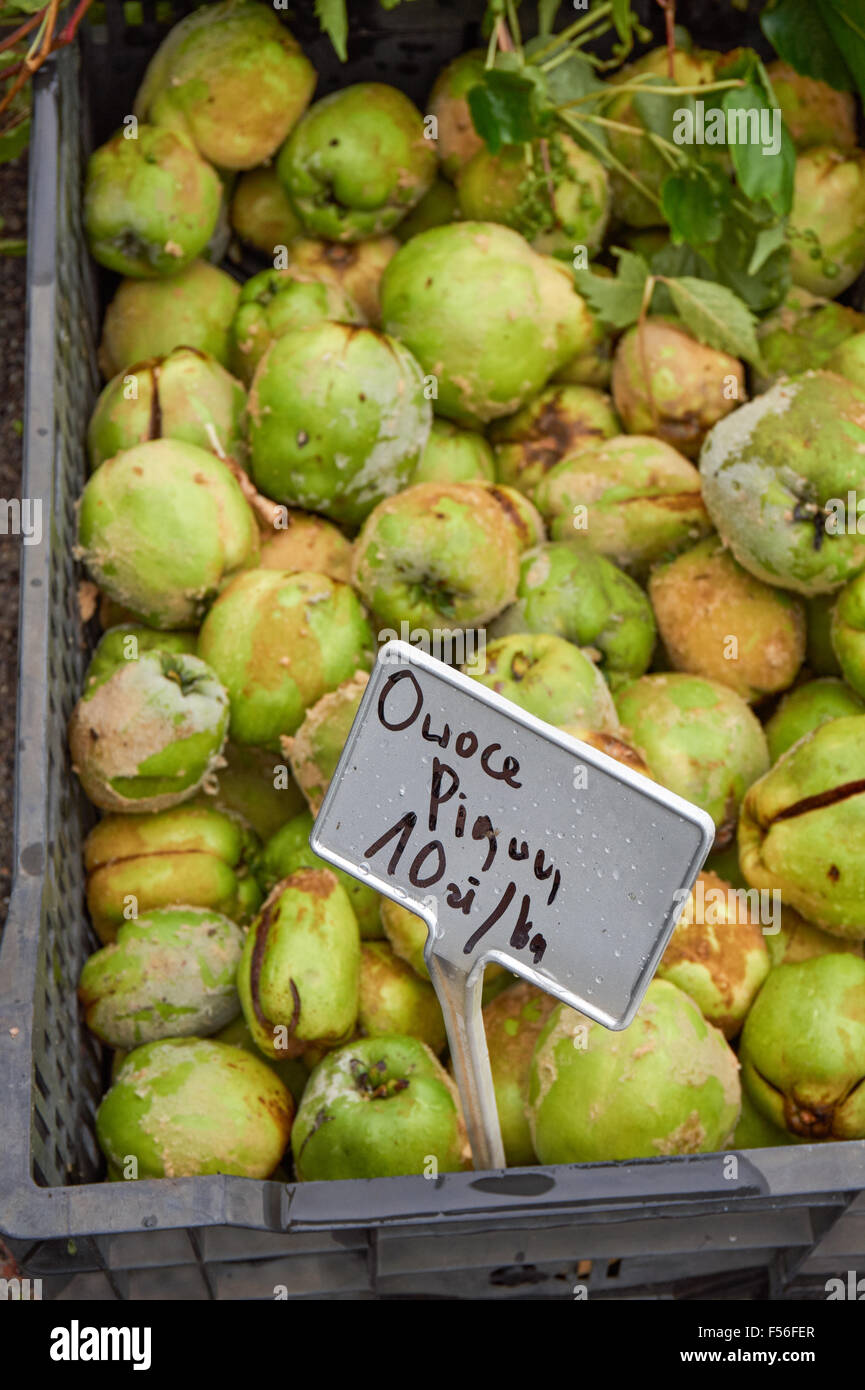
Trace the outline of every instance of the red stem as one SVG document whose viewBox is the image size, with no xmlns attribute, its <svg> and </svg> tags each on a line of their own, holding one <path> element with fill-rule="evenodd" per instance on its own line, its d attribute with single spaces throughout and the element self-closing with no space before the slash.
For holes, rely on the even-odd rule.
<svg viewBox="0 0 865 1390">
<path fill-rule="evenodd" d="M 36 15 L 19 31 L 19 35 L 26 28 L 32 28 L 47 15 L 48 21 L 40 48 L 34 56 L 0 72 L 0 80 L 5 84 L 10 78 L 16 77 L 0 101 L 0 115 L 6 110 L 32 74 L 40 68 L 51 54 L 74 40 L 78 28 L 93 0 L 79 0 L 75 10 L 61 33 L 55 38 L 54 32 L 60 0 L 50 0 L 50 4 Z"/>
<path fill-rule="evenodd" d="M 503 52 L 508 52 L 513 51 L 514 46 L 506 21 L 504 17 L 500 17 L 497 24 L 497 42 L 499 49 Z"/>
<path fill-rule="evenodd" d="M 668 75 L 671 81 L 675 81 L 675 69 L 674 60 L 676 49 L 674 29 L 675 25 L 675 18 L 676 0 L 657 0 L 664 13 L 666 33 L 666 40 L 668 67 Z"/>
<path fill-rule="evenodd" d="M 83 18 L 91 4 L 93 0 L 80 0 L 72 15 L 56 41 L 55 47 L 64 46 L 72 41 Z"/>
</svg>

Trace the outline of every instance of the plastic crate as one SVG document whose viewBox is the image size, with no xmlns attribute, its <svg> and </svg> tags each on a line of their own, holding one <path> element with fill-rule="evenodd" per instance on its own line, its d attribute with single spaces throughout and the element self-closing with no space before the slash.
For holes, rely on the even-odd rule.
<svg viewBox="0 0 865 1390">
<path fill-rule="evenodd" d="M 81 174 L 92 136 L 99 142 L 119 123 L 149 56 L 167 26 L 155 23 L 155 5 L 144 3 L 142 25 L 127 30 L 120 5 L 107 5 L 107 24 L 86 33 L 80 50 L 67 50 L 38 75 L 31 161 L 24 495 L 43 499 L 43 544 L 24 547 L 22 559 L 15 880 L 0 956 L 0 1087 L 6 1141 L 0 1167 L 0 1225 L 25 1274 L 42 1279 L 44 1295 L 65 1298 L 274 1298 L 278 1291 L 292 1298 L 565 1298 L 582 1284 L 591 1298 L 819 1297 L 826 1277 L 865 1264 L 865 1142 L 781 1148 L 739 1154 L 734 1175 L 727 1155 L 407 1178 L 286 1185 L 225 1176 L 106 1184 L 92 1122 L 106 1079 L 106 1057 L 79 1017 L 75 990 L 82 963 L 97 944 L 86 922 L 81 847 L 93 816 L 71 772 L 66 751 L 65 725 L 81 686 L 92 636 L 78 609 L 79 572 L 73 560 L 75 502 L 85 479 L 84 430 L 99 384 L 95 356 L 100 314 L 99 282 L 86 253 L 80 223 Z M 387 13 L 372 3 L 353 6 L 350 80 L 387 79 L 405 88 L 420 104 L 443 62 L 476 41 L 480 5 L 419 1 Z M 288 20 L 321 72 L 320 94 L 346 81 L 346 73 L 319 32 L 309 5 Z M 685 17 L 701 42 L 712 42 L 715 3 L 695 5 Z M 720 47 L 756 40 L 738 15 L 735 32 L 713 37 Z"/>
</svg>

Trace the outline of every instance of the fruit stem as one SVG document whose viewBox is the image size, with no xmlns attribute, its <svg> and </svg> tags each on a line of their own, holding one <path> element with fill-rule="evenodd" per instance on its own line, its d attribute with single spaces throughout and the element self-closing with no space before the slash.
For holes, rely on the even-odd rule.
<svg viewBox="0 0 865 1390">
<path fill-rule="evenodd" d="M 594 12 L 590 12 L 559 33 L 550 37 L 549 41 L 534 52 L 531 61 L 535 65 L 538 58 L 551 51 L 558 45 L 567 42 L 586 28 L 593 26 L 610 15 L 613 8 L 612 3 L 606 3 L 597 7 Z"/>
<path fill-rule="evenodd" d="M 560 109 L 559 119 L 580 135 L 582 139 L 593 146 L 604 166 L 613 169 L 629 182 L 646 198 L 660 210 L 661 206 L 660 199 L 649 189 L 595 137 L 586 128 L 585 122 L 597 123 L 603 125 L 615 124 L 594 115 L 574 116 Z"/>
<path fill-rule="evenodd" d="M 497 38 L 496 29 L 494 28 L 489 39 L 485 64 L 485 68 L 489 70 L 494 67 L 497 44 Z"/>
<path fill-rule="evenodd" d="M 549 196 L 551 214 L 555 225 L 560 226 L 555 204 L 555 185 L 549 157 L 548 141 L 544 137 L 538 141 L 540 156 L 546 179 L 546 185 Z"/>
<path fill-rule="evenodd" d="M 653 393 L 651 377 L 649 372 L 644 330 L 647 316 L 657 281 L 655 276 L 649 275 L 646 280 L 637 325 L 638 348 L 655 433 L 659 432 L 660 416 Z"/>
<path fill-rule="evenodd" d="M 618 85 L 606 92 L 590 92 L 565 104 L 569 106 L 600 99 L 606 101 L 613 100 L 621 94 L 633 92 L 641 94 L 647 91 L 654 95 L 664 96 L 705 94 L 728 89 L 745 87 L 745 82 L 740 79 L 730 79 L 708 84 L 656 86 L 647 80 L 638 79 L 631 83 L 625 83 Z"/>
</svg>

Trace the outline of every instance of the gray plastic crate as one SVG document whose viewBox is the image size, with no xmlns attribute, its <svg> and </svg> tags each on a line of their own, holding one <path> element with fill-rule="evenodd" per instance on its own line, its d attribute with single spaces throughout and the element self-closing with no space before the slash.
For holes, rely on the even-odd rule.
<svg viewBox="0 0 865 1390">
<path fill-rule="evenodd" d="M 597 1298 L 819 1297 L 825 1277 L 865 1265 L 865 1143 L 780 1148 L 741 1154 L 733 1177 L 725 1155 L 420 1178 L 291 1185 L 224 1177 L 104 1184 L 92 1120 L 105 1083 L 105 1058 L 80 1021 L 75 990 L 82 962 L 96 945 L 85 914 L 81 848 L 93 816 L 68 765 L 65 724 L 80 689 L 92 636 L 78 609 L 79 572 L 73 560 L 74 504 L 85 479 L 84 429 L 99 383 L 95 360 L 100 312 L 99 284 L 84 247 L 80 221 L 81 178 L 92 126 L 99 141 L 115 126 L 163 30 L 146 2 L 140 28 L 126 30 L 119 5 L 108 4 L 108 26 L 90 33 L 81 52 L 68 50 L 38 76 L 31 161 L 27 386 L 24 495 L 43 499 L 43 544 L 22 549 L 15 886 L 0 954 L 0 1091 L 5 1141 L 0 1167 L 0 1225 L 25 1274 L 42 1279 L 45 1296 L 68 1298 L 202 1299 L 319 1298 L 573 1298 L 576 1284 Z M 391 79 L 421 102 L 439 66 L 474 40 L 479 5 L 417 2 L 390 13 L 355 3 L 352 79 Z M 347 80 L 306 7 L 290 21 L 322 73 L 320 92 Z M 700 40 L 709 42 L 716 6 L 700 4 L 685 19 L 704 17 Z M 736 42 L 754 40 L 737 29 Z"/>
</svg>

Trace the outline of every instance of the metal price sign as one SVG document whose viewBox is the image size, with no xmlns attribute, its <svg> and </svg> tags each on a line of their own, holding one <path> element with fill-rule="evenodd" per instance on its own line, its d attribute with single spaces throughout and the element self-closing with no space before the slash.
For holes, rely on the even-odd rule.
<svg viewBox="0 0 865 1390">
<path fill-rule="evenodd" d="M 484 686 L 405 642 L 391 642 L 382 647 L 309 841 L 315 853 L 422 917 L 428 926 L 425 960 L 441 1004 L 476 1168 L 505 1166 L 481 1013 L 481 989 L 485 964 L 495 961 L 609 1029 L 624 1029 L 632 1020 L 713 840 L 714 826 L 708 814 L 588 745 L 542 722 Z"/>
</svg>

